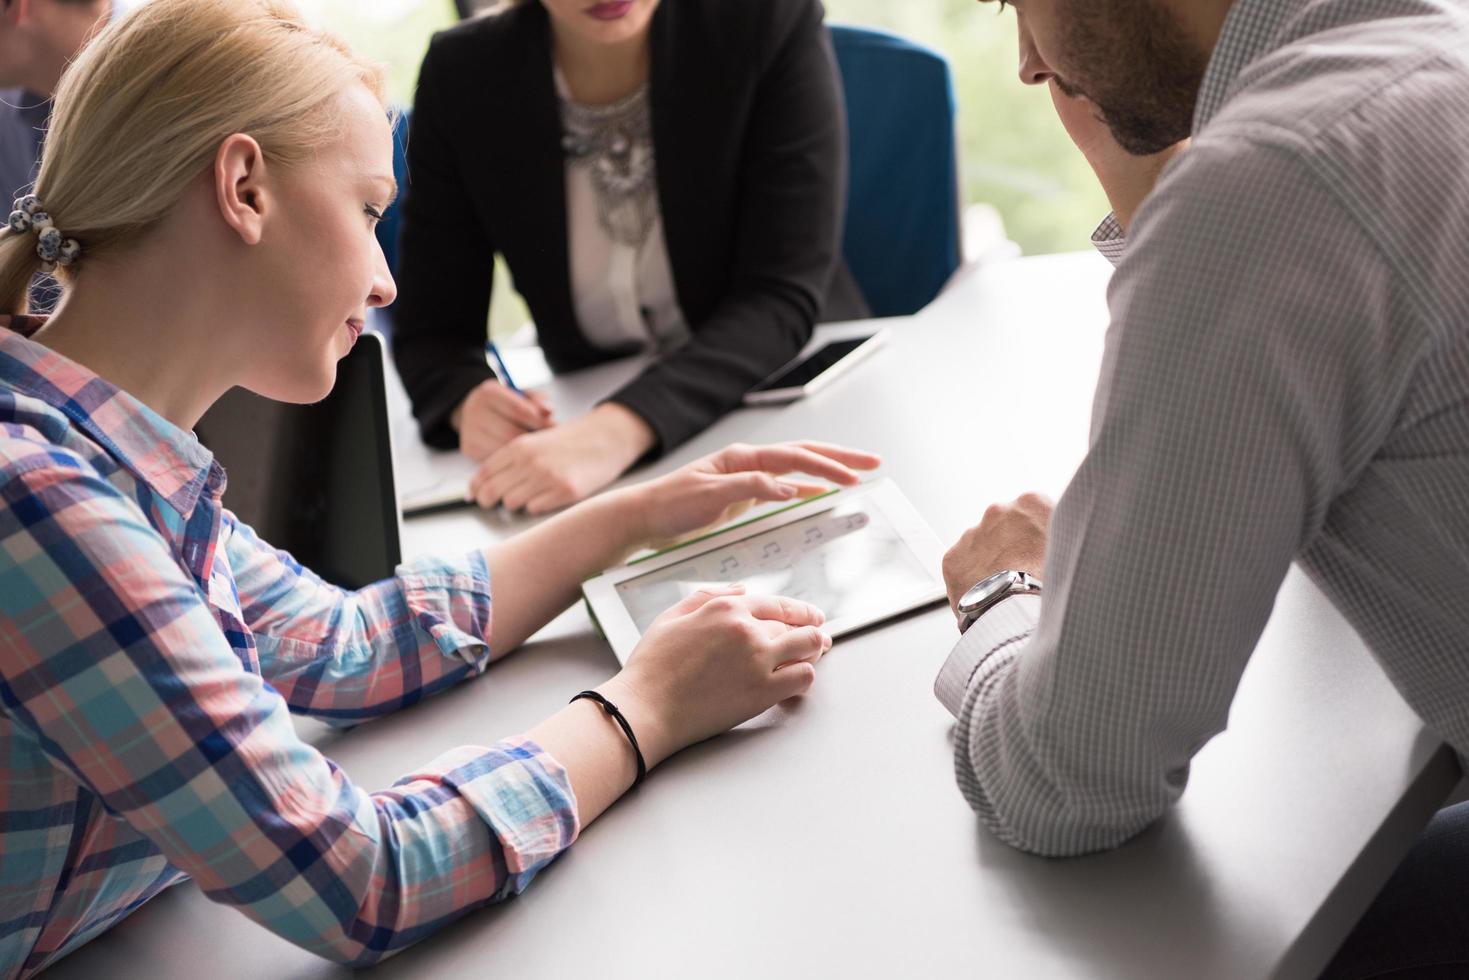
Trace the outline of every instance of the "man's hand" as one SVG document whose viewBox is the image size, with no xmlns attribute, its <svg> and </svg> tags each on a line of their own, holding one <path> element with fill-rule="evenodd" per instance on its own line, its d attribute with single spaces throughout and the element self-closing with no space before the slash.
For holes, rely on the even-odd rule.
<svg viewBox="0 0 1469 980">
<path fill-rule="evenodd" d="M 942 567 L 951 608 L 957 613 L 958 602 L 970 588 L 996 572 L 1008 570 L 1024 571 L 1044 581 L 1044 564 L 1049 525 L 1055 504 L 1046 497 L 1033 493 L 1023 495 L 1010 505 L 990 505 L 979 525 L 965 532 L 956 545 L 946 553 Z"/>
<path fill-rule="evenodd" d="M 579 502 L 614 481 L 653 446 L 656 437 L 647 423 L 625 406 L 608 402 L 572 422 L 515 437 L 487 459 L 470 480 L 470 495 L 481 507 L 490 508 L 502 503 L 510 510 L 524 510 L 535 516 Z"/>
<path fill-rule="evenodd" d="M 1141 157 L 1130 154 L 1118 144 L 1094 103 L 1083 96 L 1075 97 L 1067 95 L 1053 78 L 1048 85 L 1053 103 L 1068 134 L 1096 173 L 1117 219 L 1125 232 L 1129 230 L 1135 213 L 1153 189 L 1164 167 L 1176 156 L 1187 148 L 1189 141 L 1185 140 L 1155 155 Z"/>
</svg>

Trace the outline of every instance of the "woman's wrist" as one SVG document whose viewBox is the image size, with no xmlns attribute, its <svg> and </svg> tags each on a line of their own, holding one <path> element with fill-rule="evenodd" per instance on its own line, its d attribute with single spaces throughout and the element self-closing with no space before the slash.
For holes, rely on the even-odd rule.
<svg viewBox="0 0 1469 980">
<path fill-rule="evenodd" d="M 657 697 L 648 693 L 645 685 L 630 677 L 626 669 L 594 689 L 617 706 L 635 733 L 647 767 L 650 771 L 682 747 L 673 733 L 673 726 Z"/>
<path fill-rule="evenodd" d="M 655 446 L 657 437 L 650 425 L 640 416 L 624 405 L 614 402 L 604 402 L 593 409 L 587 416 L 588 420 L 597 425 L 601 433 L 607 437 L 609 446 L 626 466 L 630 466 Z"/>
<path fill-rule="evenodd" d="M 651 483 L 646 482 L 606 491 L 577 506 L 595 507 L 601 510 L 596 519 L 605 522 L 604 526 L 616 528 L 619 538 L 621 551 L 625 557 L 647 546 L 654 536 L 649 519 L 650 509 L 654 506 L 651 500 Z"/>
</svg>

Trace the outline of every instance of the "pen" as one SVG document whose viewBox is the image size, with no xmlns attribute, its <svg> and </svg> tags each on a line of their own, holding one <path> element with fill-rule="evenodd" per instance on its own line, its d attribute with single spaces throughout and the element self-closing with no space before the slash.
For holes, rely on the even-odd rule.
<svg viewBox="0 0 1469 980">
<path fill-rule="evenodd" d="M 441 501 L 404 508 L 401 514 L 404 520 L 452 512 L 460 510 L 478 508 L 478 503 L 472 499 L 466 498 Z"/>
<path fill-rule="evenodd" d="M 524 393 L 514 381 L 494 342 L 488 340 L 485 345 L 485 350 L 501 382 L 515 394 L 524 396 Z"/>
</svg>

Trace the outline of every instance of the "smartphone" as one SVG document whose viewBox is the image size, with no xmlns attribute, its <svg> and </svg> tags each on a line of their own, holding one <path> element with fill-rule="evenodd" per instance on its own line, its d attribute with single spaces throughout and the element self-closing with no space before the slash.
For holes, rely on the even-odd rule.
<svg viewBox="0 0 1469 980">
<path fill-rule="evenodd" d="M 887 330 L 880 330 L 873 334 L 828 343 L 806 356 L 798 358 L 784 366 L 745 395 L 743 400 L 746 405 L 776 404 L 793 401 L 815 393 L 873 352 L 887 340 Z"/>
</svg>

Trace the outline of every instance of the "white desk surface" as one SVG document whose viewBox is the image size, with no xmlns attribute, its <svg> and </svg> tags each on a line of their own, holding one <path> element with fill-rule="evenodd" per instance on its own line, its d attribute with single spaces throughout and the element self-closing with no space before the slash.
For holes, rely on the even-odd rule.
<svg viewBox="0 0 1469 980">
<path fill-rule="evenodd" d="M 1313 977 L 1459 775 L 1457 761 L 1399 700 L 1354 633 L 1305 578 L 1293 571 L 1239 693 L 1228 730 L 1200 752 L 1183 802 L 1157 826 L 1115 853 L 1054 862 L 1017 854 L 982 831 L 954 785 L 950 719 L 931 694 L 932 680 L 956 636 L 949 612 L 935 609 L 841 641 L 821 665 L 815 690 L 799 704 L 674 758 L 600 820 L 520 898 L 476 913 L 372 971 L 375 977 L 999 977 L 1216 978 Z M 1058 495 L 1085 451 L 1090 402 L 1108 320 L 1103 297 L 1109 268 L 1093 255 L 1014 260 L 971 273 L 919 317 L 892 322 L 892 343 L 828 390 L 802 404 L 736 413 L 653 470 L 662 470 L 729 442 L 808 437 L 880 450 L 893 477 L 946 542 L 977 520 L 986 504 L 1037 488 Z M 445 748 L 518 733 L 616 670 L 615 660 L 578 605 L 481 679 L 346 735 L 305 728 L 362 786 L 379 789 Z M 53 978 L 326 978 L 347 972 L 302 952 L 184 884 L 50 971 Z M 409 553 L 470 546 L 525 526 L 515 519 L 468 512 L 408 522 Z M 564 416 L 605 394 L 634 367 L 623 363 L 556 380 L 550 390 Z M 399 439 L 401 467 L 441 465 L 411 439 Z M 958 430 L 988 433 L 960 444 Z"/>
</svg>

